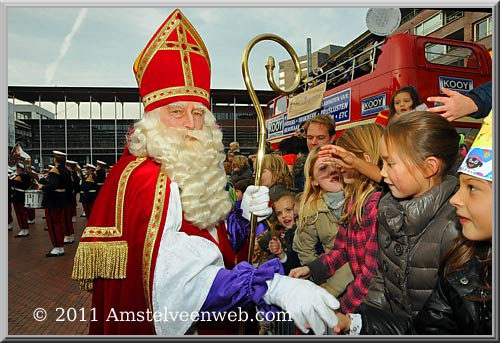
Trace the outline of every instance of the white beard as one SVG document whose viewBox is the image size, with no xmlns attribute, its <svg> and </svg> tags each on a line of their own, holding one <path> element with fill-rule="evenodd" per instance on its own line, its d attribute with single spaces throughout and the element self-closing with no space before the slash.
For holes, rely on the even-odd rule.
<svg viewBox="0 0 500 343">
<path fill-rule="evenodd" d="M 134 125 L 134 130 L 129 139 L 129 151 L 136 156 L 149 156 L 161 164 L 161 168 L 170 179 L 177 183 L 179 187 L 184 218 L 200 229 L 208 229 L 215 226 L 226 218 L 231 208 L 229 195 L 225 188 L 227 180 L 222 164 L 225 158 L 223 153 L 222 134 L 215 124 L 215 119 L 210 111 L 206 110 L 204 128 L 200 130 L 190 130 L 165 127 L 159 120 L 159 113 L 154 110 L 144 115 L 144 119 Z"/>
</svg>

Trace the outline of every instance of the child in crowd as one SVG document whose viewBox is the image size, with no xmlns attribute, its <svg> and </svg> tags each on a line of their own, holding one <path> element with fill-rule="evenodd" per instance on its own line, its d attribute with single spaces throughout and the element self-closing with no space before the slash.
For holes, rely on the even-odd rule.
<svg viewBox="0 0 500 343">
<path fill-rule="evenodd" d="M 253 177 L 251 167 L 250 169 L 249 161 L 247 157 L 243 155 L 236 155 L 233 157 L 231 177 L 230 177 L 233 183 L 234 184 L 243 179 L 249 179 L 253 181 Z"/>
<path fill-rule="evenodd" d="M 441 334 L 480 335 L 492 335 L 492 329 L 492 164 L 487 162 L 493 154 L 492 147 L 491 114 L 484 121 L 481 131 L 469 153 L 459 169 L 460 177 L 460 189 L 450 198 L 450 203 L 456 207 L 456 213 L 462 224 L 461 233 L 445 256 L 440 269 L 439 280 L 436 287 L 414 320 L 410 320 L 370 306 L 363 306 L 361 314 L 351 315 L 351 318 L 338 313 L 339 322 L 335 329 L 336 333 L 348 332 L 374 335 L 401 334 L 419 334 L 436 335 Z"/>
<path fill-rule="evenodd" d="M 359 173 L 354 169 L 341 168 L 343 179 L 345 184 L 346 210 L 341 219 L 341 223 L 332 249 L 304 266 L 291 271 L 290 276 L 307 278 L 311 276 L 314 281 L 319 283 L 335 274 L 337 270 L 348 263 L 354 275 L 354 281 L 348 287 L 340 302 L 343 313 L 353 313 L 361 303 L 368 292 L 371 280 L 377 271 L 378 244 L 377 227 L 377 215 L 378 203 L 381 193 L 378 183 Z M 337 140 L 337 145 L 351 152 L 370 163 L 380 166 L 379 143 L 383 133 L 383 127 L 376 124 L 366 124 L 347 129 Z M 325 157 L 323 161 L 328 162 L 332 160 Z"/>
<path fill-rule="evenodd" d="M 428 109 L 425 103 L 421 103 L 420 97 L 415 87 L 413 86 L 409 86 L 400 88 L 394 93 L 389 106 L 389 112 L 383 111 L 376 117 L 375 123 L 380 124 L 386 126 L 389 120 L 390 120 L 396 115 L 408 112 L 415 111 L 424 111 Z"/>
<path fill-rule="evenodd" d="M 227 228 L 231 245 L 238 256 L 238 261 L 247 260 L 249 246 L 250 228 L 250 213 L 248 209 L 248 203 L 243 196 L 241 201 L 236 201 L 234 208 L 229 215 Z M 293 189 L 293 179 L 286 163 L 280 155 L 274 154 L 267 154 L 263 157 L 260 181 L 260 186 L 266 186 L 269 190 L 269 197 L 272 202 L 274 197 L 284 191 Z M 268 223 L 264 218 L 260 218 L 259 222 L 256 228 L 255 237 L 257 237 L 264 232 L 268 231 L 270 227 Z"/>
<path fill-rule="evenodd" d="M 267 259 L 278 257 L 284 269 L 285 275 L 289 273 L 291 269 L 301 265 L 296 252 L 292 248 L 293 238 L 296 230 L 296 226 L 294 204 L 296 194 L 290 191 L 285 191 L 276 196 L 272 202 L 272 204 L 274 214 L 271 223 L 271 230 L 267 231 L 261 239 L 257 241 L 260 247 L 269 254 Z"/>
<path fill-rule="evenodd" d="M 381 174 L 390 191 L 380 199 L 377 218 L 378 222 L 379 257 L 377 274 L 372 280 L 365 302 L 407 317 L 412 319 L 420 310 L 437 283 L 439 263 L 460 232 L 460 224 L 455 214 L 455 208 L 448 202 L 458 188 L 458 179 L 450 174 L 458 154 L 459 136 L 454 126 L 442 117 L 430 112 L 418 112 L 398 115 L 391 120 L 387 126 L 380 144 L 380 153 L 383 163 Z"/>
<path fill-rule="evenodd" d="M 292 269 L 300 266 L 300 262 L 296 253 L 292 248 L 293 239 L 296 229 L 296 214 L 295 205 L 296 193 L 286 190 L 272 197 L 273 214 L 270 223 L 270 229 L 257 238 L 257 242 L 254 255 L 254 265 L 259 265 L 273 258 L 278 258 L 283 267 L 286 276 Z M 288 334 L 292 334 L 296 331 L 293 322 L 283 321 L 269 321 L 259 320 L 260 329 L 259 334 L 275 334 L 279 335 Z"/>
<path fill-rule="evenodd" d="M 339 228 L 339 223 L 344 203 L 344 193 L 339 169 L 332 162 L 324 162 L 318 158 L 319 146 L 310 152 L 305 165 L 305 184 L 299 207 L 299 218 L 298 227 L 293 242 L 293 248 L 297 253 L 302 265 L 308 264 L 322 253 L 330 251 L 333 247 L 335 238 Z M 349 265 L 339 268 L 336 274 L 327 280 L 324 286 L 333 296 L 338 296 L 344 292 L 349 283 L 354 279 Z"/>
<path fill-rule="evenodd" d="M 234 157 L 234 152 L 232 151 L 228 151 L 226 157 L 226 159 L 223 164 L 223 167 L 225 171 L 226 175 L 230 176 L 232 171 L 232 165 Z"/>
<path fill-rule="evenodd" d="M 237 200 L 241 201 L 244 193 L 246 191 L 247 187 L 253 184 L 253 181 L 249 179 L 243 179 L 241 180 L 240 180 L 234 184 L 234 187 L 236 195 L 236 200 L 239 201 Z"/>
<path fill-rule="evenodd" d="M 281 155 L 275 154 L 266 154 L 263 158 L 262 165 L 260 185 L 268 187 L 269 191 L 270 197 L 272 196 L 273 192 L 281 192 L 287 189 L 292 191 L 294 188 L 294 183 L 293 178 L 286 162 Z M 254 164 L 254 170 L 256 167 Z"/>
</svg>

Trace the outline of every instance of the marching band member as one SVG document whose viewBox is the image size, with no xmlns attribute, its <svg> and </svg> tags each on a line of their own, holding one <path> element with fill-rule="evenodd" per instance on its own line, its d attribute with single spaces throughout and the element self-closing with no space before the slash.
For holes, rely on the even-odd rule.
<svg viewBox="0 0 500 343">
<path fill-rule="evenodd" d="M 54 155 L 54 162 L 55 166 L 49 170 L 47 183 L 40 188 L 44 193 L 42 204 L 45 208 L 45 213 L 47 225 L 53 249 L 46 254 L 46 257 L 55 257 L 64 255 L 64 238 L 66 230 L 66 220 L 65 211 L 67 204 L 67 196 L 66 191 L 71 185 L 71 174 L 65 165 L 66 159 L 66 154 L 59 151 L 53 151 Z"/>
<path fill-rule="evenodd" d="M 96 167 L 92 164 L 86 164 L 85 169 L 85 174 L 82 179 L 80 190 L 80 201 L 82 205 L 87 218 L 89 218 L 91 213 L 94 202 L 97 196 L 97 191 L 98 187 L 97 182 L 97 177 L 95 173 Z"/>
<path fill-rule="evenodd" d="M 34 166 L 32 166 L 27 170 L 26 171 L 27 173 L 30 178 L 31 182 L 29 189 L 38 189 L 38 176 L 37 174 Z M 35 224 L 36 213 L 35 212 L 35 208 L 26 208 L 27 216 L 28 220 L 28 224 Z"/>
<path fill-rule="evenodd" d="M 76 167 L 78 162 L 70 160 L 66 160 L 66 166 L 70 173 L 70 187 L 66 188 L 67 200 L 67 205 L 65 211 L 66 234 L 64 237 L 64 244 L 70 244 L 74 242 L 74 228 L 73 223 L 76 222 L 76 206 L 77 208 L 76 194 L 78 194 L 80 190 L 80 179 Z"/>
<path fill-rule="evenodd" d="M 25 171 L 25 165 L 21 162 L 16 163 L 16 173 L 13 179 L 9 179 L 9 185 L 13 192 L 13 201 L 12 201 L 16 215 L 18 224 L 20 231 L 13 237 L 17 238 L 25 237 L 29 236 L 29 227 L 27 214 L 25 206 L 25 191 L 30 187 L 31 183 L 31 179 Z"/>
<path fill-rule="evenodd" d="M 9 166 L 8 169 L 8 186 L 9 184 L 8 191 L 8 231 L 12 231 L 13 229 L 13 225 L 12 206 L 12 199 L 14 194 L 14 190 L 10 187 L 10 179 L 15 177 L 16 173 L 15 169 Z"/>
<path fill-rule="evenodd" d="M 100 190 L 106 179 L 107 173 L 106 169 L 107 167 L 107 163 L 103 161 L 99 160 L 97 160 L 96 163 L 97 164 L 95 173 L 97 177 L 97 184 L 98 188 L 97 192 L 98 194 Z"/>
</svg>

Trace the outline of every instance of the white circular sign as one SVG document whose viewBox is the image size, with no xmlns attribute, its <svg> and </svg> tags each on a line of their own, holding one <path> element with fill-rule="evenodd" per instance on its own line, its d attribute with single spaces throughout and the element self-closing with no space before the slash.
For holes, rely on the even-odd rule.
<svg viewBox="0 0 500 343">
<path fill-rule="evenodd" d="M 397 8 L 370 8 L 367 13 L 366 18 L 366 24 L 368 28 L 373 34 L 381 36 L 387 36 L 393 32 L 399 27 L 401 19 L 401 11 Z"/>
</svg>

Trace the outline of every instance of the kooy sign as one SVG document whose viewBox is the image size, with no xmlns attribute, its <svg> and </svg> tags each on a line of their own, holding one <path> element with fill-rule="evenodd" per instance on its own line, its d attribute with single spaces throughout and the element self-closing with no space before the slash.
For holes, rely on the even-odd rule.
<svg viewBox="0 0 500 343">
<path fill-rule="evenodd" d="M 466 93 L 473 89 L 473 80 L 471 79 L 456 78 L 452 77 L 440 76 L 439 79 L 439 86 L 440 92 L 442 95 L 441 88 L 443 87 L 456 91 L 464 93 Z"/>
<path fill-rule="evenodd" d="M 386 95 L 384 92 L 383 94 L 379 94 L 369 98 L 363 99 L 362 98 L 361 107 L 361 115 L 364 116 L 374 114 L 379 112 L 385 109 L 386 107 Z"/>
</svg>

